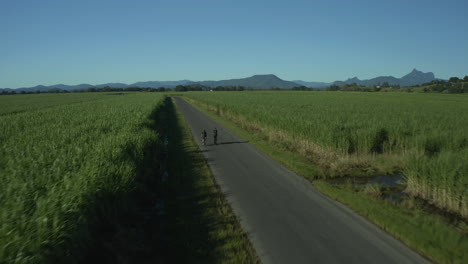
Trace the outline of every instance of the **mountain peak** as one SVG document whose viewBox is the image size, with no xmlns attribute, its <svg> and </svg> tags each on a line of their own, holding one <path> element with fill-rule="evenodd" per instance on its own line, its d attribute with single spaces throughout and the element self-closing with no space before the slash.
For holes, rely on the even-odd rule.
<svg viewBox="0 0 468 264">
<path fill-rule="evenodd" d="M 356 83 L 358 85 L 370 86 L 377 85 L 382 85 L 383 83 L 387 83 L 391 85 L 410 86 L 426 83 L 431 81 L 435 79 L 434 73 L 430 72 L 424 73 L 414 68 L 411 72 L 400 78 L 396 78 L 392 76 L 381 76 L 370 79 L 365 80 L 361 80 L 356 77 L 350 78 L 345 81 L 337 81 L 333 83 L 337 85 L 348 84 Z"/>
<path fill-rule="evenodd" d="M 411 71 L 411 72 L 402 77 L 403 78 L 410 76 L 422 76 L 424 75 L 429 76 L 433 76 L 435 75 L 431 72 L 423 73 L 425 72 L 420 71 L 415 68 Z"/>
<path fill-rule="evenodd" d="M 347 78 L 349 79 L 345 81 L 347 82 L 358 82 L 361 80 L 355 76 L 355 77 L 351 78 Z"/>
<path fill-rule="evenodd" d="M 425 73 L 414 68 L 411 72 L 407 74 L 400 79 L 402 83 L 400 84 L 403 86 L 409 86 L 429 82 L 435 79 L 434 73 L 430 72 Z"/>
<path fill-rule="evenodd" d="M 212 87 L 221 86 L 242 86 L 250 88 L 262 89 L 283 88 L 287 89 L 292 88 L 298 86 L 296 83 L 283 80 L 273 74 L 263 74 L 259 75 L 254 75 L 250 77 L 246 78 L 225 80 L 217 81 L 206 81 L 200 83 L 206 86 Z"/>
<path fill-rule="evenodd" d="M 280 79 L 280 78 L 273 74 L 260 74 L 258 75 L 253 75 L 252 78 L 269 78 Z"/>
</svg>

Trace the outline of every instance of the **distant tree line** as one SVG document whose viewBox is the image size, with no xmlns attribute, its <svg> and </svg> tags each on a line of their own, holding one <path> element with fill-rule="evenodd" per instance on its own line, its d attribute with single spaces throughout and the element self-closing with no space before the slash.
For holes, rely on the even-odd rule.
<svg viewBox="0 0 468 264">
<path fill-rule="evenodd" d="M 223 86 L 211 87 L 198 84 L 193 84 L 189 85 L 179 85 L 175 87 L 174 91 L 180 92 L 191 91 L 237 91 L 252 90 L 251 88 L 247 88 L 243 86 Z"/>
<path fill-rule="evenodd" d="M 154 88 L 133 87 L 119 88 L 115 88 L 108 86 L 104 86 L 106 87 L 98 88 L 94 87 L 80 90 L 73 90 L 70 92 L 164 92 L 170 90 L 172 90 L 164 87 Z"/>
<path fill-rule="evenodd" d="M 1 95 L 29 94 L 48 93 L 73 93 L 96 92 L 159 92 L 172 91 L 172 89 L 163 87 L 155 88 L 130 87 L 122 88 L 115 88 L 108 86 L 103 87 L 92 87 L 84 89 L 65 90 L 63 89 L 51 89 L 44 91 L 29 91 L 21 90 L 23 91 L 9 90 L 2 90 Z"/>
<path fill-rule="evenodd" d="M 449 93 L 468 93 L 468 76 L 466 76 L 462 79 L 455 77 L 451 77 L 448 81 L 440 80 L 434 80 L 428 83 L 420 85 L 416 85 L 412 87 L 407 88 L 410 89 L 421 92 L 426 92 Z"/>
<path fill-rule="evenodd" d="M 50 89 L 46 91 L 30 91 L 2 90 L 0 95 L 29 94 L 40 93 L 72 93 L 95 92 L 159 92 L 174 91 L 178 92 L 195 91 L 247 91 L 258 90 L 291 91 L 320 91 L 324 90 L 331 91 L 348 91 L 371 92 L 425 92 L 448 93 L 468 93 L 468 76 L 466 76 L 462 79 L 455 77 L 451 77 L 448 81 L 442 80 L 434 80 L 428 83 L 426 83 L 409 87 L 401 87 L 398 85 L 391 85 L 387 82 L 382 83 L 381 85 L 369 86 L 359 85 L 355 83 L 338 85 L 336 84 L 330 86 L 325 89 L 316 89 L 304 86 L 299 86 L 288 89 L 273 88 L 269 89 L 257 89 L 241 86 L 223 86 L 211 87 L 198 84 L 183 85 L 179 85 L 174 88 L 167 88 L 163 87 L 155 88 L 131 87 L 121 88 L 114 88 L 109 86 L 101 87 L 102 88 L 94 87 L 83 89 L 68 90 L 58 89 Z"/>
<path fill-rule="evenodd" d="M 174 88 L 174 91 L 180 92 L 191 91 L 206 91 L 210 89 L 209 87 L 198 84 L 192 84 L 188 85 L 179 85 Z"/>
<path fill-rule="evenodd" d="M 316 89 L 304 86 L 299 86 L 291 88 L 291 90 L 296 91 L 314 91 L 318 89 Z"/>
<path fill-rule="evenodd" d="M 370 92 L 378 92 L 387 89 L 391 88 L 392 89 L 400 89 L 400 85 L 391 85 L 387 82 L 384 82 L 384 83 L 380 85 L 371 86 L 357 85 L 356 83 L 337 85 L 332 85 L 325 89 L 331 91 L 349 91 Z"/>
<path fill-rule="evenodd" d="M 253 91 L 257 90 L 266 91 L 270 90 L 271 91 L 286 91 L 290 90 L 301 91 L 313 91 L 317 89 L 301 86 L 294 87 L 290 89 L 279 88 L 261 89 L 249 87 L 241 86 L 221 86 L 213 87 L 205 86 L 198 84 L 193 84 L 189 85 L 179 85 L 173 90 L 178 92 L 193 91 Z"/>
<path fill-rule="evenodd" d="M 174 88 L 167 88 L 163 87 L 155 88 L 130 87 L 122 88 L 116 88 L 108 86 L 103 87 L 99 88 L 98 87 L 94 87 L 83 89 L 66 90 L 60 89 L 51 89 L 44 91 L 29 91 L 3 90 L 0 94 L 5 95 L 24 94 L 47 93 L 72 93 L 95 92 L 159 92 L 174 91 L 178 92 L 193 91 L 234 91 L 255 90 L 251 88 L 247 88 L 243 86 L 220 86 L 212 88 L 198 84 L 191 84 L 189 85 L 179 85 Z"/>
</svg>

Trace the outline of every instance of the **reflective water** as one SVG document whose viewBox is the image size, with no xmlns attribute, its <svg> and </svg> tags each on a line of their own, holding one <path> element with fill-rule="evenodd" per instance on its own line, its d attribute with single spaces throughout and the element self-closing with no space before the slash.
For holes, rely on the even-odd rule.
<svg viewBox="0 0 468 264">
<path fill-rule="evenodd" d="M 404 185 L 404 177 L 400 174 L 396 175 L 388 175 L 390 176 L 377 175 L 370 177 L 351 177 L 337 178 L 328 180 L 329 183 L 336 184 L 351 184 L 355 186 L 360 186 L 372 184 L 375 184 L 381 187 L 396 187 Z"/>
</svg>

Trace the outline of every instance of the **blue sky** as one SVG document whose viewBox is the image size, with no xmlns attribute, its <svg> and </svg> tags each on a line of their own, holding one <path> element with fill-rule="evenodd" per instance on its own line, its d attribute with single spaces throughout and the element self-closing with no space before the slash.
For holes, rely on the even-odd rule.
<svg viewBox="0 0 468 264">
<path fill-rule="evenodd" d="M 153 80 L 215 80 L 246 77 L 256 74 L 275 74 L 285 80 L 328 81 L 341 80 L 356 76 L 363 79 L 384 75 L 402 76 L 415 68 L 425 72 L 432 71 L 440 78 L 468 76 L 468 0 L 431 1 L 407 0 L 380 1 L 376 0 L 263 1 L 223 0 L 164 1 L 56 0 L 2 0 L 0 4 L 0 88 L 16 88 L 39 85 L 120 82 L 128 83 Z"/>
</svg>

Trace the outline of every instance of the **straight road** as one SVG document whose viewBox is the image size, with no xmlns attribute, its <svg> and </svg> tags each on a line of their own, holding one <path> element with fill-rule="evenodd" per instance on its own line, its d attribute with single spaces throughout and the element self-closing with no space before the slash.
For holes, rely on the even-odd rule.
<svg viewBox="0 0 468 264">
<path fill-rule="evenodd" d="M 255 148 L 247 142 L 180 98 L 175 98 L 176 103 L 188 123 L 193 135 L 200 146 L 218 183 L 227 197 L 236 214 L 241 220 L 241 224 L 249 236 L 263 264 L 276 263 L 400 263 L 427 263 L 429 262 L 386 233 L 353 212 L 348 208 L 326 197 L 313 188 L 308 181 L 285 168 Z M 207 146 L 201 146 L 201 132 L 204 128 L 208 133 Z M 213 128 L 218 130 L 218 145 L 213 145 Z"/>
</svg>

